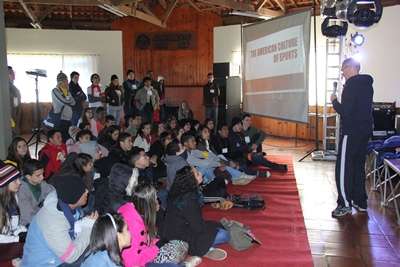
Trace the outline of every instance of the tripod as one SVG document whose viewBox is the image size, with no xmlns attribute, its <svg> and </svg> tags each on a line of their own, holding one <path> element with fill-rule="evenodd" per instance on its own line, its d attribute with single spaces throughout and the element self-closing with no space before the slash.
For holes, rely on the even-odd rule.
<svg viewBox="0 0 400 267">
<path fill-rule="evenodd" d="M 38 153 L 38 149 L 39 143 L 43 143 L 43 144 L 47 143 L 41 140 L 41 135 L 45 133 L 44 132 L 41 126 L 40 110 L 39 101 L 38 78 L 39 74 L 38 76 L 36 73 L 35 78 L 35 87 L 36 101 L 35 105 L 36 112 L 35 110 L 36 127 L 32 129 L 32 134 L 27 143 L 28 143 L 28 147 L 30 147 L 35 144 L 35 155 L 37 158 Z"/>
</svg>

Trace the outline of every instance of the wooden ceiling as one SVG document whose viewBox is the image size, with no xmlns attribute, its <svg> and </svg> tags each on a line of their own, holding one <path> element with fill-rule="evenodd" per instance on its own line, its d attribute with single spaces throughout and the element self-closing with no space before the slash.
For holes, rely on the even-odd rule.
<svg viewBox="0 0 400 267">
<path fill-rule="evenodd" d="M 274 17 L 310 8 L 313 4 L 313 0 L 69 0 L 4 0 L 5 21 L 7 27 L 38 28 L 90 29 L 110 29 L 112 21 L 120 17 L 127 16 L 131 16 L 143 20 L 161 27 L 167 27 L 167 22 L 176 7 L 186 6 L 193 8 L 199 12 L 211 12 L 219 14 L 223 19 L 225 24 L 247 23 L 258 20 L 257 16 L 268 17 Z M 385 6 L 400 4 L 400 0 L 381 0 Z M 319 10 L 319 4 L 321 0 L 315 0 L 317 5 L 317 10 Z M 238 15 L 231 15 L 232 12 Z"/>
</svg>

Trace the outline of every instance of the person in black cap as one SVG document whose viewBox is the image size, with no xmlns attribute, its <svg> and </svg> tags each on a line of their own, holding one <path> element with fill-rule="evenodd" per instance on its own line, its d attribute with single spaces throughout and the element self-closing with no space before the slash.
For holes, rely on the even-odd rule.
<svg viewBox="0 0 400 267">
<path fill-rule="evenodd" d="M 213 73 L 208 73 L 207 78 L 208 78 L 208 82 L 207 83 L 203 88 L 203 104 L 205 108 L 205 118 L 207 119 L 211 119 L 216 122 L 217 117 L 216 110 L 218 106 L 218 100 L 220 93 L 220 89 L 218 84 L 214 81 L 214 77 Z"/>
<path fill-rule="evenodd" d="M 54 180 L 56 190 L 50 193 L 45 200 L 44 205 L 34 217 L 30 225 L 23 252 L 22 266 L 47 266 L 51 265 L 58 266 L 66 266 L 73 263 L 79 265 L 84 259 L 84 253 L 89 243 L 91 230 L 94 223 L 98 216 L 97 212 L 82 218 L 80 208 L 86 205 L 88 196 L 88 191 L 81 177 L 71 176 L 57 176 Z"/>
</svg>

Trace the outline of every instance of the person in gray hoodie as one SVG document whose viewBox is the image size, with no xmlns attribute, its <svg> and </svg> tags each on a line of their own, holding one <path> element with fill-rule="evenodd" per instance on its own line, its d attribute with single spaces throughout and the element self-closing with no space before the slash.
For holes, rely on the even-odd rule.
<svg viewBox="0 0 400 267">
<path fill-rule="evenodd" d="M 88 196 L 88 192 L 83 181 L 80 177 L 72 176 L 58 176 L 55 180 L 55 185 L 56 191 L 51 192 L 46 198 L 43 206 L 34 217 L 29 227 L 24 249 L 22 261 L 20 266 L 24 267 L 41 266 L 80 266 L 80 263 L 84 260 L 85 252 L 89 244 L 91 230 L 94 223 L 98 216 L 97 212 L 82 218 L 81 207 L 86 205 Z"/>
<path fill-rule="evenodd" d="M 24 163 L 23 168 L 23 176 L 21 185 L 20 189 L 17 194 L 19 200 L 18 204 L 20 211 L 20 224 L 26 226 L 30 224 L 34 215 L 37 213 L 42 206 L 44 201 L 48 194 L 54 190 L 53 186 L 49 185 L 47 182 L 43 181 L 44 177 L 44 165 L 39 161 L 35 159 L 29 159 Z"/>
<path fill-rule="evenodd" d="M 176 174 L 177 171 L 186 166 L 190 166 L 186 160 L 183 156 L 183 154 L 185 150 L 178 140 L 173 140 L 172 142 L 167 145 L 166 150 L 165 162 L 167 169 L 167 190 L 169 191 L 174 181 Z"/>
<path fill-rule="evenodd" d="M 60 113 L 60 121 L 58 127 L 62 134 L 64 142 L 68 139 L 68 130 L 71 125 L 71 122 L 73 114 L 73 107 L 76 104 L 74 99 L 69 91 L 68 76 L 61 71 L 57 76 L 57 86 L 52 91 L 52 104 L 54 113 L 56 114 Z"/>
</svg>

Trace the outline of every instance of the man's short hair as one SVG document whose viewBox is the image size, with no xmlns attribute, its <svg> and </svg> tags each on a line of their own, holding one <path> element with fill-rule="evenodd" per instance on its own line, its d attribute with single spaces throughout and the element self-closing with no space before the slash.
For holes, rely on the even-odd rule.
<svg viewBox="0 0 400 267">
<path fill-rule="evenodd" d="M 36 171 L 42 169 L 44 169 L 44 165 L 42 162 L 35 159 L 28 159 L 23 165 L 23 174 L 26 175 L 31 175 Z"/>
<path fill-rule="evenodd" d="M 360 70 L 360 63 L 358 61 L 351 57 L 350 57 L 346 59 L 345 59 L 342 64 L 343 66 L 345 65 L 350 66 L 354 68 L 359 72 Z"/>
<path fill-rule="evenodd" d="M 192 134 L 188 133 L 184 133 L 181 137 L 181 143 L 184 144 L 190 140 L 193 139 L 195 140 L 195 138 Z"/>
<path fill-rule="evenodd" d="M 71 79 L 75 76 L 77 75 L 80 76 L 80 74 L 78 72 L 74 71 L 72 71 L 70 75 L 70 79 Z"/>
<path fill-rule="evenodd" d="M 252 116 L 248 113 L 244 113 L 242 116 L 242 120 L 243 120 L 248 117 L 252 118 L 250 117 Z"/>
<path fill-rule="evenodd" d="M 145 78 L 144 76 L 143 83 L 144 83 L 148 81 L 152 81 L 152 79 L 151 78 L 146 76 Z"/>
<path fill-rule="evenodd" d="M 173 139 L 175 140 L 171 140 L 173 141 L 167 145 L 166 150 L 166 154 L 169 155 L 173 156 L 177 154 L 180 150 L 179 141 L 177 139 Z"/>
<path fill-rule="evenodd" d="M 118 140 L 120 142 L 124 142 L 127 138 L 131 138 L 133 136 L 129 133 L 127 132 L 124 132 L 120 133 Z"/>
<path fill-rule="evenodd" d="M 91 136 L 89 137 L 92 138 L 92 134 L 90 130 L 84 129 L 80 131 L 77 134 L 75 139 L 76 139 L 78 142 L 80 138 L 86 135 L 87 135 Z"/>
<path fill-rule="evenodd" d="M 210 72 L 206 75 L 209 76 L 214 75 L 212 74 L 214 73 Z"/>
<path fill-rule="evenodd" d="M 53 138 L 53 136 L 57 133 L 61 133 L 61 131 L 57 129 L 52 129 L 47 132 L 47 136 L 48 140 L 52 138 Z"/>
<path fill-rule="evenodd" d="M 132 73 L 136 73 L 131 69 L 128 69 L 126 75 L 128 75 Z"/>
<path fill-rule="evenodd" d="M 115 121 L 115 117 L 114 116 L 109 114 L 108 116 L 107 114 L 105 118 L 106 122 L 109 121 Z"/>
</svg>

